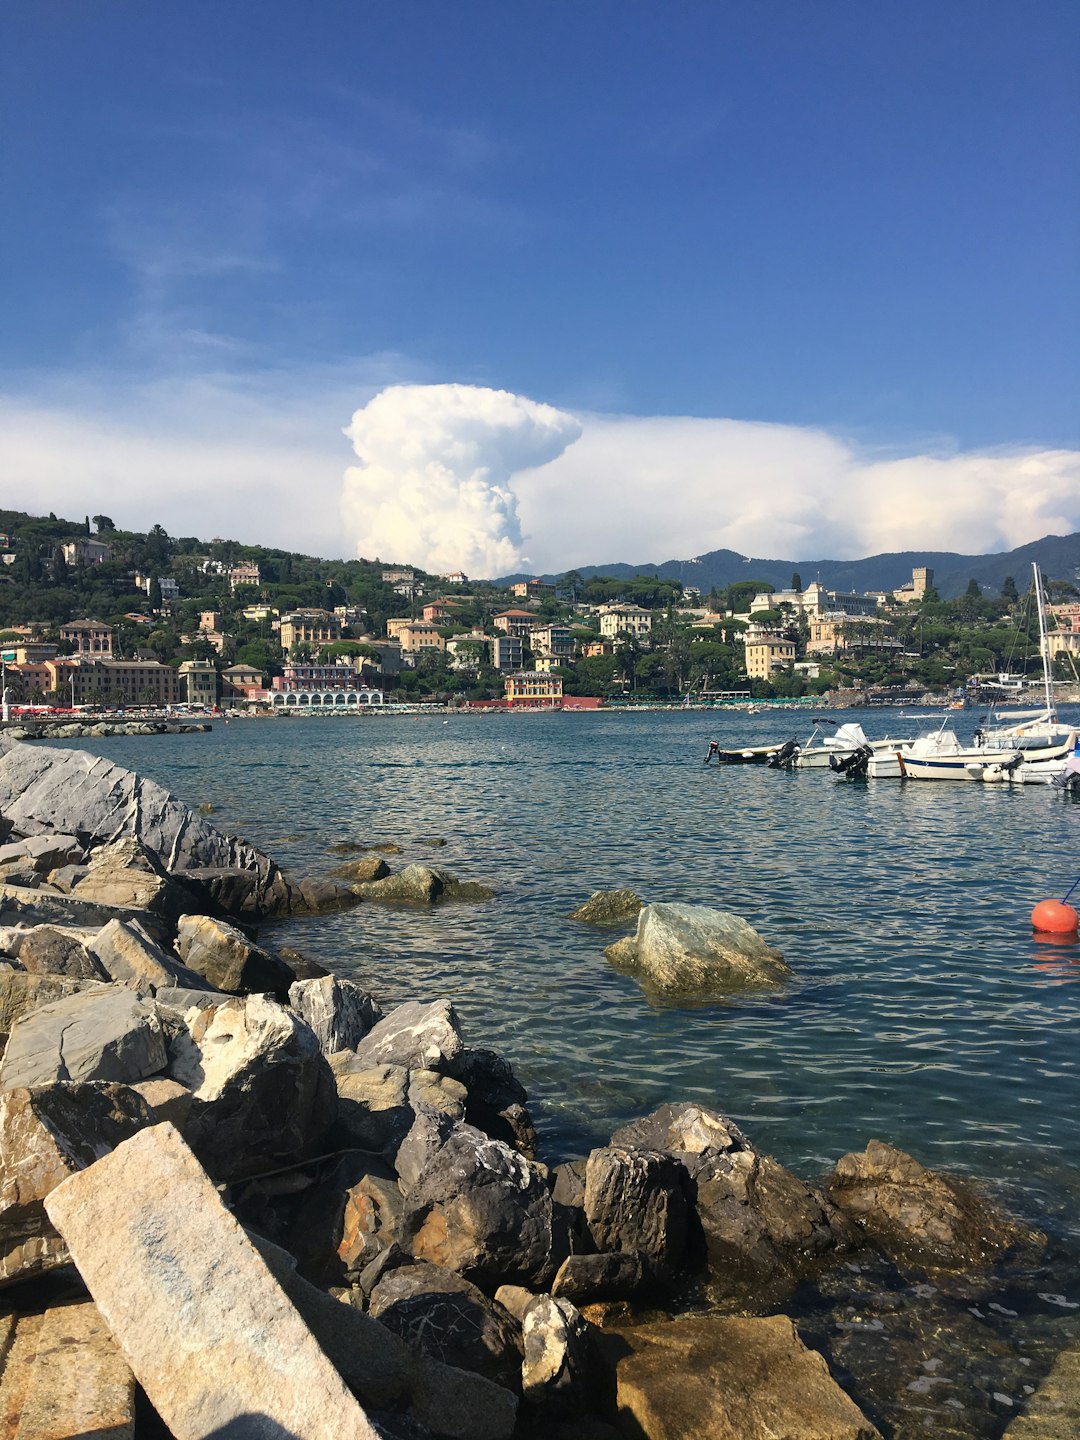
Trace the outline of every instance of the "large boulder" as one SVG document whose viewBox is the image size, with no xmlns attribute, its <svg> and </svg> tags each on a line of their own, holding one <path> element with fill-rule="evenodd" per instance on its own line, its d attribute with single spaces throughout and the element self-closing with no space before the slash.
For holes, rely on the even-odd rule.
<svg viewBox="0 0 1080 1440">
<path fill-rule="evenodd" d="M 434 1263 L 398 1267 L 386 1274 L 372 1290 L 369 1313 L 405 1339 L 415 1351 L 440 1362 L 476 1372 L 510 1388 L 517 1388 L 520 1379 L 521 1353 L 519 1332 L 511 1317 L 464 1277 Z"/>
<path fill-rule="evenodd" d="M 356 1047 L 357 1063 L 367 1065 L 393 1064 L 414 1068 L 449 1070 L 462 1048 L 459 1020 L 450 1001 L 440 1000 L 426 1004 L 415 1001 L 406 1002 L 397 1007 L 375 1025 Z"/>
<path fill-rule="evenodd" d="M 0 867 L 6 867 L 13 862 L 25 862 L 37 873 L 46 874 L 59 867 L 80 862 L 83 857 L 83 849 L 75 836 L 59 834 L 29 835 L 21 839 L 0 845 Z"/>
<path fill-rule="evenodd" d="M 93 936 L 89 949 L 109 979 L 141 992 L 153 994 L 163 989 L 183 988 L 213 993 L 213 989 L 203 977 L 180 963 L 175 954 L 164 949 L 138 921 L 113 920 Z"/>
<path fill-rule="evenodd" d="M 0 810 L 22 835 L 72 834 L 84 848 L 131 836 L 138 837 L 169 871 L 182 872 L 192 869 L 244 870 L 258 877 L 248 913 L 254 915 L 287 913 L 291 904 L 290 888 L 275 863 L 255 847 L 222 833 L 158 785 L 89 752 L 21 743 L 0 737 Z"/>
<path fill-rule="evenodd" d="M 136 835 L 126 835 L 94 850 L 88 864 L 86 874 L 73 885 L 70 893 L 78 899 L 174 917 L 190 906 L 183 889 L 171 878 L 162 862 Z"/>
<path fill-rule="evenodd" d="M 585 1216 L 596 1247 L 601 1252 L 623 1252 L 639 1256 L 650 1275 L 657 1280 L 671 1279 L 684 1254 L 687 1232 L 686 1172 L 677 1159 L 663 1152 L 610 1147 L 592 1151 L 587 1161 L 584 1200 Z"/>
<path fill-rule="evenodd" d="M 525 1311 L 522 1326 L 523 1359 L 522 1368 L 522 1386 L 525 1399 L 556 1412 L 571 1412 L 580 1408 L 586 1399 L 590 1375 L 590 1350 L 587 1323 L 568 1299 L 542 1296 L 532 1302 Z"/>
<path fill-rule="evenodd" d="M 34 974 L 0 963 L 0 1034 L 8 1034 L 21 1016 L 65 997 L 88 990 L 104 991 L 107 987 L 101 982 L 48 974 Z"/>
<path fill-rule="evenodd" d="M 324 1053 L 328 1056 L 343 1050 L 355 1050 L 360 1042 L 383 1017 L 383 1012 L 371 995 L 353 981 L 330 975 L 324 977 L 294 982 L 290 987 L 288 994 L 290 1006 L 299 1014 L 316 1034 Z"/>
<path fill-rule="evenodd" d="M 1037 1244 L 1042 1238 L 1013 1221 L 968 1182 L 927 1169 L 910 1155 L 874 1139 L 863 1153 L 849 1153 L 840 1159 L 828 1184 L 829 1198 L 847 1215 L 897 1264 L 962 1269 L 990 1262 L 1012 1248 Z"/>
<path fill-rule="evenodd" d="M 712 1440 L 850 1440 L 880 1440 L 880 1434 L 833 1379 L 822 1356 L 803 1345 L 791 1320 L 782 1315 L 761 1318 L 709 1315 L 604 1332 L 598 1347 L 614 1375 L 620 1430 L 644 1440 L 681 1440 L 702 1435 Z"/>
<path fill-rule="evenodd" d="M 527 1092 L 516 1078 L 508 1061 L 493 1050 L 466 1047 L 450 1062 L 449 1073 L 463 1084 L 467 1092 L 464 1120 L 478 1129 L 517 1148 L 530 1160 L 538 1157 L 538 1139 L 527 1105 Z"/>
<path fill-rule="evenodd" d="M 295 978 L 287 964 L 255 944 L 237 928 L 226 922 L 209 916 L 188 914 L 181 917 L 177 929 L 176 950 L 184 964 L 218 990 L 235 993 L 247 993 L 271 991 L 285 995 Z"/>
<path fill-rule="evenodd" d="M 409 1071 L 402 1065 L 369 1065 L 359 1062 L 348 1052 L 336 1052 L 331 1067 L 337 1090 L 336 1117 L 331 1142 L 338 1148 L 357 1148 L 392 1158 L 408 1133 L 415 1119 L 415 1113 L 408 1099 Z"/>
<path fill-rule="evenodd" d="M 214 1178 L 235 1180 L 313 1153 L 333 1121 L 336 1106 L 333 1076 L 312 1031 L 290 1011 L 266 995 L 252 995 L 186 1013 L 182 1029 L 170 1039 L 168 1075 L 191 1090 L 194 1101 L 183 1133 L 194 1151 Z"/>
<path fill-rule="evenodd" d="M 647 905 L 639 912 L 636 935 L 617 942 L 604 951 L 614 965 L 639 979 L 645 989 L 666 995 L 720 996 L 734 992 L 777 985 L 792 973 L 781 957 L 747 922 L 731 912 L 695 905 L 673 903 Z"/>
<path fill-rule="evenodd" d="M 388 1247 L 402 1239 L 403 1199 L 392 1168 L 370 1154 L 362 1151 L 347 1151 L 305 1192 L 292 1225 L 290 1247 L 302 1272 L 317 1284 L 337 1284 L 353 1280 Z"/>
<path fill-rule="evenodd" d="M 734 1283 L 773 1276 L 782 1281 L 795 1277 L 814 1258 L 857 1242 L 857 1232 L 841 1212 L 816 1188 L 809 1186 L 769 1156 L 759 1153 L 737 1126 L 717 1112 L 695 1104 L 668 1105 L 614 1133 L 612 1145 L 663 1150 L 677 1157 L 689 1178 L 689 1194 L 704 1240 L 708 1260 L 716 1275 Z"/>
<path fill-rule="evenodd" d="M 19 946 L 19 963 L 27 973 L 65 975 L 73 979 L 106 981 L 110 978 L 106 970 L 89 951 L 87 944 L 92 932 L 79 928 L 46 925 L 34 927 L 26 933 Z"/>
<path fill-rule="evenodd" d="M 552 1200 L 544 1172 L 512 1148 L 468 1126 L 457 1125 L 406 1195 L 414 1255 L 458 1272 L 491 1289 L 501 1283 L 543 1283 L 551 1278 L 569 1250 L 569 1240 Z"/>
<path fill-rule="evenodd" d="M 441 901 L 478 902 L 493 898 L 494 891 L 478 882 L 461 880 L 443 871 L 419 864 L 412 864 L 400 871 L 376 880 L 354 882 L 351 887 L 354 894 L 365 900 L 390 904 L 429 905 Z"/>
<path fill-rule="evenodd" d="M 132 1083 L 164 1070 L 167 1060 L 163 1028 L 155 1010 L 127 988 L 95 985 L 23 1015 L 13 1028 L 0 1067 L 0 1091 L 52 1084 L 58 1081 L 85 1081 L 98 1080 Z"/>
<path fill-rule="evenodd" d="M 0 1094 L 0 1285 L 68 1262 L 67 1250 L 45 1215 L 44 1199 L 67 1176 L 95 1162 L 140 1129 L 155 1122 L 152 1110 L 134 1091 L 122 1085 L 96 1082 L 54 1084 L 32 1089 L 20 1088 Z"/>
</svg>

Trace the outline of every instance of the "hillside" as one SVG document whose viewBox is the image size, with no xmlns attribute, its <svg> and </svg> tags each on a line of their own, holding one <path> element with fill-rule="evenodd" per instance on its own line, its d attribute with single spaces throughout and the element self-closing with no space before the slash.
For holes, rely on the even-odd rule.
<svg viewBox="0 0 1080 1440">
<path fill-rule="evenodd" d="M 910 580 L 913 567 L 932 566 L 935 586 L 945 600 L 961 595 L 973 577 L 985 593 L 998 594 L 1006 577 L 1011 575 L 1022 590 L 1034 561 L 1048 579 L 1080 580 L 1080 532 L 1066 536 L 1049 536 L 1013 550 L 989 555 L 971 555 L 952 552 L 893 552 L 851 561 L 823 559 L 786 560 L 748 557 L 729 549 L 712 551 L 691 559 L 636 564 L 618 563 L 577 567 L 583 580 L 600 575 L 622 580 L 644 573 L 696 586 L 704 593 L 747 579 L 761 579 L 779 588 L 786 587 L 797 570 L 805 584 L 817 579 L 828 588 L 844 592 L 893 589 Z M 518 573 L 493 582 L 500 585 L 531 577 Z M 540 578 L 554 580 L 558 576 L 548 575 Z"/>
</svg>

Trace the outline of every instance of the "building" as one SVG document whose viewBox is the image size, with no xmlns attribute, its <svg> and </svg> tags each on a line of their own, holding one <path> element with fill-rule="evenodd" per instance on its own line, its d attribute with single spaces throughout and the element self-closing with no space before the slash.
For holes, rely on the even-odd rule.
<svg viewBox="0 0 1080 1440">
<path fill-rule="evenodd" d="M 893 598 L 902 603 L 907 603 L 920 600 L 925 596 L 926 591 L 933 586 L 934 572 L 931 567 L 915 567 L 912 571 L 912 579 L 893 591 Z"/>
<path fill-rule="evenodd" d="M 854 592 L 831 592 L 815 581 L 799 592 L 791 589 L 756 594 L 750 604 L 750 615 L 781 608 L 786 606 L 809 617 L 838 612 L 853 616 L 874 616 L 879 608 L 879 599 L 877 594 L 860 595 Z"/>
<path fill-rule="evenodd" d="M 178 669 L 183 692 L 182 698 L 184 703 L 213 709 L 217 705 L 219 686 L 218 672 L 214 663 L 208 660 L 190 659 L 182 662 Z"/>
<path fill-rule="evenodd" d="M 263 698 L 265 694 L 265 680 L 263 674 L 255 666 L 239 663 L 225 669 L 221 674 L 222 688 L 222 699 L 230 702 L 255 700 Z"/>
<path fill-rule="evenodd" d="M 539 600 L 549 597 L 554 597 L 556 590 L 554 584 L 547 583 L 538 578 L 534 578 L 527 581 L 514 582 L 510 588 L 515 597 L 520 599 Z"/>
<path fill-rule="evenodd" d="M 569 626 L 561 624 L 552 623 L 535 626 L 530 637 L 530 644 L 535 653 L 560 659 L 569 658 L 574 651 Z"/>
<path fill-rule="evenodd" d="M 113 652 L 113 628 L 101 622 L 91 619 L 73 620 L 60 627 L 60 639 L 76 655 L 111 657 Z"/>
<path fill-rule="evenodd" d="M 795 663 L 796 647 L 793 641 L 757 627 L 747 630 L 744 637 L 745 655 L 745 667 L 748 678 L 768 679 L 775 671 L 789 668 Z"/>
<path fill-rule="evenodd" d="M 164 576 L 154 577 L 144 572 L 137 570 L 134 577 L 136 588 L 140 589 L 149 596 L 156 578 L 161 593 L 162 603 L 172 603 L 180 598 L 180 589 L 178 581 L 172 577 Z"/>
<path fill-rule="evenodd" d="M 313 650 L 341 640 L 341 622 L 337 617 L 322 609 L 303 609 L 283 615 L 280 620 L 279 636 L 281 649 L 294 658 L 301 649 Z"/>
<path fill-rule="evenodd" d="M 341 622 L 343 630 L 353 630 L 355 626 L 362 629 L 367 620 L 367 612 L 360 606 L 346 604 L 341 606 L 336 606 L 333 612 L 337 619 Z"/>
<path fill-rule="evenodd" d="M 224 613 L 213 610 L 200 612 L 199 631 L 209 633 L 222 631 L 225 618 Z"/>
<path fill-rule="evenodd" d="M 632 603 L 602 605 L 599 610 L 601 636 L 612 638 L 621 635 L 628 635 L 639 638 L 649 635 L 651 631 L 652 613 Z"/>
<path fill-rule="evenodd" d="M 519 635 L 499 634 L 491 639 L 491 662 L 494 668 L 503 673 L 521 670 L 523 662 L 523 642 Z"/>
<path fill-rule="evenodd" d="M 526 671 L 507 675 L 505 679 L 505 698 L 509 708 L 553 709 L 561 707 L 563 698 L 563 682 L 560 676 L 534 671 Z"/>
<path fill-rule="evenodd" d="M 1062 652 L 1073 656 L 1080 655 L 1080 603 L 1066 603 L 1048 606 L 1047 620 L 1054 627 L 1047 632 L 1047 648 L 1051 659 Z"/>
<path fill-rule="evenodd" d="M 277 616 L 279 612 L 277 608 L 265 603 L 260 603 L 245 607 L 241 612 L 244 618 L 255 623 L 259 623 Z"/>
<path fill-rule="evenodd" d="M 92 705 L 121 708 L 150 705 L 160 708 L 181 702 L 181 684 L 177 671 L 155 659 L 126 661 L 79 656 L 47 662 L 51 680 L 49 689 L 56 692 L 61 704 Z"/>
<path fill-rule="evenodd" d="M 55 644 L 33 640 L 20 640 L 4 645 L 2 652 L 4 661 L 9 665 L 13 663 L 21 666 L 41 664 L 56 657 L 59 649 Z"/>
<path fill-rule="evenodd" d="M 809 633 L 806 644 L 806 654 L 835 654 L 863 649 L 893 650 L 901 648 L 901 643 L 886 632 L 884 619 L 880 617 L 861 617 L 840 613 L 815 616 L 808 621 Z"/>
<path fill-rule="evenodd" d="M 475 631 L 469 634 L 456 636 L 446 641 L 446 650 L 449 660 L 450 668 L 456 671 L 474 671 L 491 662 L 492 639 L 481 632 Z"/>
<path fill-rule="evenodd" d="M 442 577 L 446 583 L 450 584 L 461 585 L 467 583 L 469 577 L 463 572 L 452 572 L 448 575 Z"/>
<path fill-rule="evenodd" d="M 415 579 L 415 573 L 411 568 L 393 567 L 382 570 L 381 577 L 383 583 L 394 585 L 401 583 L 412 583 Z"/>
<path fill-rule="evenodd" d="M 612 639 L 602 638 L 602 639 L 583 641 L 580 646 L 580 651 L 583 658 L 595 658 L 601 656 L 610 656 L 614 654 L 616 648 Z"/>
<path fill-rule="evenodd" d="M 348 660 L 329 663 L 289 662 L 283 668 L 283 675 L 272 678 L 271 689 L 283 691 L 315 691 L 364 688 L 360 671 Z"/>
<path fill-rule="evenodd" d="M 398 630 L 397 637 L 400 642 L 402 656 L 416 656 L 422 653 L 440 653 L 445 651 L 446 643 L 436 626 L 425 621 L 414 621 Z"/>
<path fill-rule="evenodd" d="M 240 586 L 259 586 L 261 579 L 258 563 L 252 562 L 243 562 L 230 569 L 229 576 L 230 592 L 234 593 Z"/>
<path fill-rule="evenodd" d="M 537 617 L 534 612 L 516 609 L 510 609 L 496 614 L 493 618 L 494 627 L 505 634 L 524 640 L 528 639 L 537 624 Z"/>
<path fill-rule="evenodd" d="M 111 560 L 113 552 L 111 547 L 103 542 L 86 537 L 80 537 L 66 542 L 60 546 L 66 563 L 70 567 L 84 567 L 101 564 Z"/>
<path fill-rule="evenodd" d="M 453 618 L 454 612 L 458 607 L 457 602 L 440 599 L 425 604 L 422 611 L 423 620 L 433 623 Z"/>
</svg>

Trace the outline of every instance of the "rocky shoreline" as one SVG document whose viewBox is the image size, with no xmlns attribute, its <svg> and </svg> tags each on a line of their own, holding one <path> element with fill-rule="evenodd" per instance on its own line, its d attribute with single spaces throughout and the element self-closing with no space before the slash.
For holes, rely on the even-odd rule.
<svg viewBox="0 0 1080 1440">
<path fill-rule="evenodd" d="M 1014 1367 L 1009 1394 L 984 1377 L 969 1383 L 987 1407 L 978 1417 L 934 1397 L 986 1337 L 977 1324 L 1007 1287 L 1046 1264 L 1046 1238 L 965 1180 L 935 1172 L 877 1139 L 811 1184 L 772 1159 L 719 1110 L 675 1102 L 620 1129 L 585 1158 L 542 1159 L 525 1092 L 506 1057 L 468 1045 L 450 997 L 420 997 L 384 1013 L 375 994 L 257 936 L 261 922 L 362 904 L 470 903 L 492 897 L 489 889 L 419 864 L 396 871 L 360 846 L 332 875 L 293 880 L 257 848 L 223 834 L 155 784 L 84 752 L 18 744 L 0 738 L 0 1032 L 0 1358 L 0 1421 L 17 1440 L 84 1434 L 145 1437 L 380 1436 L 409 1440 L 767 1439 L 858 1440 L 904 1434 L 880 1357 L 886 1310 L 914 1331 L 922 1315 L 934 1344 L 912 1339 L 908 1403 L 925 1401 L 925 1435 L 997 1435 L 1026 1403 L 1009 1437 L 1076 1433 L 1077 1384 Z M 608 948 L 609 960 L 666 995 L 690 985 L 701 993 L 783 982 L 788 966 L 738 918 L 692 905 L 646 906 L 630 891 L 592 897 L 577 922 L 637 929 Z M 941 1339 L 945 1314 L 961 1335 L 953 1354 Z"/>
<path fill-rule="evenodd" d="M 33 720 L 8 721 L 0 726 L 0 737 L 14 741 L 80 738 L 102 738 L 112 736 L 140 736 L 206 733 L 213 729 L 211 723 L 167 720 L 109 720 L 93 721 Z"/>
</svg>

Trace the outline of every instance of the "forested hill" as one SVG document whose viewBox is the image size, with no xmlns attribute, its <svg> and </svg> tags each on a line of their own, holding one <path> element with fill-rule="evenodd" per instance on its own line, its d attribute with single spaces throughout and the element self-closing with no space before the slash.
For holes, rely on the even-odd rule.
<svg viewBox="0 0 1080 1440">
<path fill-rule="evenodd" d="M 1013 550 L 989 555 L 969 555 L 953 552 L 915 551 L 888 553 L 851 561 L 823 559 L 786 560 L 749 557 L 724 548 L 691 559 L 639 564 L 616 563 L 577 567 L 577 572 L 584 580 L 601 574 L 619 580 L 646 573 L 698 587 L 703 594 L 749 578 L 765 581 L 780 589 L 789 585 L 793 572 L 798 572 L 804 584 L 817 580 L 831 590 L 861 593 L 870 590 L 893 590 L 910 579 L 913 567 L 930 566 L 934 571 L 934 585 L 944 599 L 954 598 L 964 592 L 973 577 L 985 592 L 998 594 L 1006 577 L 1011 575 L 1022 589 L 1035 561 L 1048 579 L 1080 580 L 1080 532 L 1065 536 L 1049 536 Z M 532 577 L 522 574 L 500 578 L 499 584 Z M 540 577 L 554 581 L 556 575 Z"/>
</svg>

